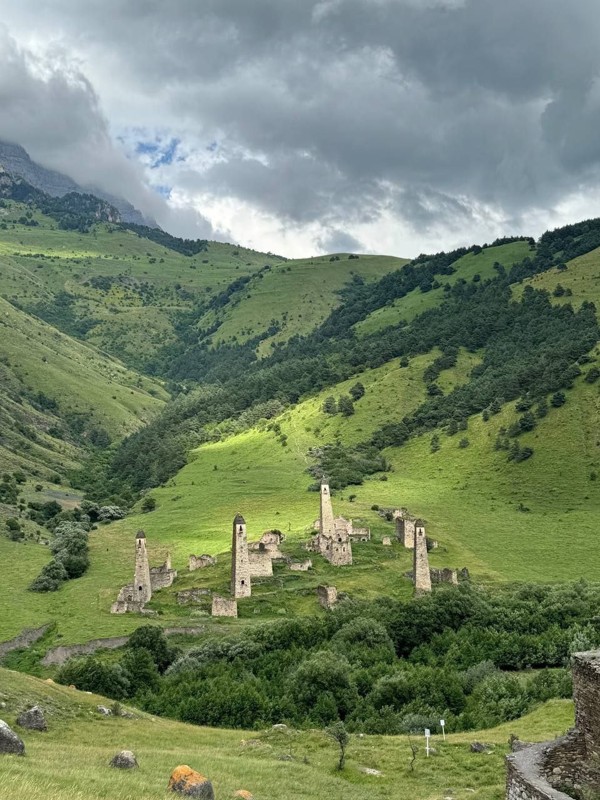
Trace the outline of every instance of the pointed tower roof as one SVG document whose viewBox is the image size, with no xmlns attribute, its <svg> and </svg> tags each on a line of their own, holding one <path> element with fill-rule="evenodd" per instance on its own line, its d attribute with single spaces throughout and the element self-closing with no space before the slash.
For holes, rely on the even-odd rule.
<svg viewBox="0 0 600 800">
<path fill-rule="evenodd" d="M 146 535 L 144 531 L 143 530 L 139 530 L 136 535 L 136 540 L 139 539 L 145 539 L 146 537 Z"/>
<path fill-rule="evenodd" d="M 234 522 L 236 524 L 245 524 L 245 520 L 243 516 L 239 513 L 235 515 Z"/>
</svg>

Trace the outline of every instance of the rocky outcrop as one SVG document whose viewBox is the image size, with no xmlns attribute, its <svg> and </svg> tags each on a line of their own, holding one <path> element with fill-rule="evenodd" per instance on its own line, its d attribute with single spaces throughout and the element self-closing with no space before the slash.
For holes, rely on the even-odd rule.
<svg viewBox="0 0 600 800">
<path fill-rule="evenodd" d="M 0 165 L 10 174 L 22 178 L 35 188 L 40 190 L 53 197 L 60 197 L 72 192 L 81 194 L 90 193 L 108 202 L 118 210 L 122 221 L 156 227 L 156 223 L 152 219 L 147 219 L 132 205 L 125 199 L 116 197 L 101 190 L 96 187 L 82 187 L 66 175 L 50 169 L 43 167 L 32 160 L 24 148 L 19 145 L 0 141 Z"/>
<path fill-rule="evenodd" d="M 139 767 L 134 752 L 127 750 L 117 752 L 110 761 L 110 767 L 121 769 L 131 769 Z"/>
<path fill-rule="evenodd" d="M 31 730 L 43 731 L 47 731 L 47 724 L 43 710 L 37 705 L 28 709 L 20 714 L 17 720 L 17 724 L 21 727 Z"/>
<path fill-rule="evenodd" d="M 24 755 L 25 751 L 25 745 L 21 739 L 8 725 L 5 721 L 0 720 L 0 754 L 11 754 Z"/>
<path fill-rule="evenodd" d="M 25 629 L 18 635 L 12 639 L 5 642 L 0 643 L 0 660 L 10 652 L 14 650 L 27 648 L 40 639 L 50 628 L 53 623 L 48 623 L 38 628 L 32 629 Z"/>
<path fill-rule="evenodd" d="M 205 776 L 186 765 L 179 765 L 172 773 L 168 785 L 168 789 L 186 797 L 201 798 L 201 800 L 214 800 L 214 791 L 211 781 Z"/>
</svg>

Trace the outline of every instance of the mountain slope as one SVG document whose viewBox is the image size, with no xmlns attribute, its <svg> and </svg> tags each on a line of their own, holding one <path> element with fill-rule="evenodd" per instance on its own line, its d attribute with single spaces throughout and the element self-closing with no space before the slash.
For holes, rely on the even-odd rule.
<svg viewBox="0 0 600 800">
<path fill-rule="evenodd" d="M 113 196 L 93 187 L 83 188 L 66 175 L 43 167 L 32 160 L 24 148 L 16 144 L 0 141 L 0 164 L 7 172 L 21 177 L 34 187 L 54 197 L 60 197 L 71 192 L 82 194 L 91 193 L 105 200 L 115 207 L 119 212 L 123 221 L 131 223 L 157 225 L 152 220 L 148 220 L 130 203 L 123 198 Z"/>
</svg>

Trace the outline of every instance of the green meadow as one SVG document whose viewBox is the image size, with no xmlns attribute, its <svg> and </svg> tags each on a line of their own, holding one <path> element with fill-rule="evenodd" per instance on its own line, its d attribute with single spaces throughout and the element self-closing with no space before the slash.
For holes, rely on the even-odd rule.
<svg viewBox="0 0 600 800">
<path fill-rule="evenodd" d="M 337 772 L 337 747 L 322 730 L 231 730 L 202 728 L 159 718 L 133 710 L 133 718 L 103 717 L 96 711 L 97 704 L 111 705 L 106 699 L 0 668 L 0 699 L 4 704 L 1 717 L 13 726 L 19 712 L 34 703 L 43 706 L 50 729 L 44 733 L 18 730 L 26 744 L 26 757 L 3 756 L 0 774 L 0 796 L 38 800 L 129 800 L 136 798 L 166 800 L 169 775 L 178 764 L 187 764 L 211 779 L 217 800 L 231 797 L 238 789 L 248 789 L 257 800 L 285 797 L 294 800 L 321 797 L 343 800 L 361 800 L 366 796 L 375 800 L 417 800 L 450 796 L 456 800 L 500 800 L 504 795 L 505 772 L 504 759 L 510 733 L 529 741 L 545 741 L 563 733 L 574 723 L 572 702 L 557 700 L 549 701 L 522 718 L 482 732 L 450 735 L 445 740 L 435 731 L 431 741 L 435 752 L 427 759 L 422 737 L 388 736 L 351 736 L 345 769 Z M 113 755 L 124 748 L 135 752 L 140 768 L 128 771 L 112 769 L 108 764 Z M 490 745 L 488 754 L 471 753 L 469 744 L 476 739 Z M 364 769 L 377 770 L 379 775 L 368 775 Z M 414 761 L 411 745 L 417 748 Z"/>
</svg>

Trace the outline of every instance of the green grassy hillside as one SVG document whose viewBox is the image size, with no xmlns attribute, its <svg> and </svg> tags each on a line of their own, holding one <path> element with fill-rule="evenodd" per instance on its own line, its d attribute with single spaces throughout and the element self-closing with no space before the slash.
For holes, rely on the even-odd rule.
<svg viewBox="0 0 600 800">
<path fill-rule="evenodd" d="M 469 253 L 452 264 L 456 271 L 451 275 L 441 275 L 439 281 L 442 285 L 424 293 L 417 287 L 404 297 L 394 300 L 390 305 L 386 305 L 374 311 L 354 326 L 358 335 L 367 335 L 391 326 L 397 325 L 400 321 L 410 322 L 421 313 L 440 304 L 444 297 L 443 285 L 447 283 L 452 285 L 459 280 L 471 281 L 477 274 L 483 279 L 494 276 L 493 266 L 496 261 L 507 268 L 526 257 L 530 251 L 529 244 L 523 241 L 482 249 L 477 255 Z"/>
<path fill-rule="evenodd" d="M 590 478 L 600 466 L 596 437 L 600 401 L 597 388 L 579 378 L 563 407 L 551 410 L 534 431 L 521 438 L 535 449 L 534 457 L 518 465 L 507 461 L 505 450 L 494 450 L 497 433 L 519 416 L 511 405 L 485 423 L 481 418 L 470 419 L 468 431 L 451 436 L 441 435 L 439 452 L 430 452 L 430 436 L 417 437 L 401 448 L 389 448 L 385 453 L 394 470 L 342 491 L 334 499 L 335 512 L 351 518 L 365 520 L 373 530 L 374 542 L 355 546 L 355 567 L 335 570 L 316 556 L 314 572 L 299 575 L 280 567 L 274 580 L 259 583 L 252 600 L 240 603 L 240 624 L 280 613 L 318 613 L 313 587 L 324 580 L 355 596 L 408 595 L 412 589 L 404 574 L 411 566 L 410 553 L 396 544 L 391 548 L 381 547 L 380 536 L 392 533 L 392 526 L 380 518 L 371 506 L 405 506 L 426 519 L 428 534 L 441 544 L 430 556 L 432 566 L 467 566 L 476 581 L 559 581 L 582 577 L 594 579 L 600 569 L 600 555 L 592 545 L 600 507 L 600 483 Z M 339 434 L 346 443 L 362 441 L 384 420 L 401 418 L 424 398 L 423 372 L 435 355 L 412 359 L 409 368 L 400 369 L 397 361 L 359 375 L 367 393 L 356 404 L 353 417 L 328 416 L 320 409 L 326 395 L 347 392 L 354 379 L 324 392 L 285 412 L 277 421 L 287 444 L 266 423 L 243 433 L 197 449 L 186 467 L 166 486 L 153 491 L 158 509 L 100 529 L 91 536 L 92 567 L 84 577 L 67 583 L 57 594 L 41 597 L 24 591 L 47 551 L 28 544 L 26 563 L 0 592 L 6 608 L 15 610 L 0 622 L 0 638 L 7 638 L 25 625 L 56 619 L 63 641 L 77 641 L 134 629 L 137 619 L 112 616 L 107 612 L 120 586 L 131 578 L 134 532 L 142 526 L 147 532 L 152 563 L 159 564 L 170 549 L 180 577 L 172 589 L 156 595 L 150 606 L 162 612 L 161 622 L 188 624 L 198 618 L 190 608 L 175 605 L 174 591 L 200 585 L 224 592 L 227 586 L 228 556 L 220 556 L 218 568 L 188 574 L 187 558 L 190 553 L 222 554 L 229 546 L 231 520 L 238 510 L 245 514 L 251 541 L 268 528 L 277 527 L 287 534 L 286 548 L 293 557 L 303 555 L 296 542 L 307 537 L 318 512 L 318 495 L 308 491 L 309 447 L 334 441 Z M 456 368 L 442 373 L 439 383 L 447 391 L 464 379 L 477 360 L 475 355 L 461 354 Z M 6 565 L 23 554 L 22 546 L 0 540 Z M 459 448 L 459 439 L 467 437 L 470 446 Z"/>
<path fill-rule="evenodd" d="M 56 473 L 63 476 L 80 461 L 83 441 L 95 430 L 103 430 L 113 439 L 126 435 L 150 420 L 163 405 L 168 395 L 159 383 L 129 370 L 117 360 L 60 332 L 51 326 L 29 315 L 0 298 L 0 419 L 3 423 L 0 438 L 0 471 L 9 473 L 21 468 L 29 475 L 48 480 Z"/>
<path fill-rule="evenodd" d="M 211 778 L 217 799 L 229 798 L 242 787 L 263 800 L 285 797 L 295 799 L 322 797 L 349 800 L 364 798 L 405 800 L 445 796 L 451 791 L 453 799 L 466 800 L 474 796 L 488 800 L 499 800 L 504 796 L 505 769 L 504 762 L 509 734 L 514 733 L 524 740 L 541 741 L 556 737 L 573 724 L 573 705 L 568 701 L 552 700 L 520 719 L 477 734 L 455 734 L 443 739 L 435 734 L 432 743 L 437 753 L 426 759 L 423 742 L 417 739 L 417 758 L 411 770 L 412 755 L 408 737 L 352 736 L 345 770 L 336 772 L 336 747 L 322 731 L 228 731 L 191 726 L 135 712 L 133 718 L 102 718 L 95 709 L 99 703 L 110 705 L 105 699 L 5 670 L 0 670 L 0 698 L 4 704 L 1 715 L 12 726 L 19 712 L 34 703 L 40 704 L 47 714 L 49 729 L 45 734 L 20 730 L 26 745 L 26 757 L 2 756 L 0 791 L 2 797 L 26 797 L 32 800 L 85 800 L 147 798 L 168 798 L 166 787 L 170 773 L 178 764 L 187 764 Z M 138 758 L 139 770 L 126 771 L 110 769 L 108 762 L 121 749 L 132 749 Z M 476 738 L 491 745 L 491 754 L 471 754 L 468 744 Z M 360 771 L 368 767 L 383 773 L 377 777 Z"/>
<path fill-rule="evenodd" d="M 407 263 L 406 259 L 381 256 L 363 256 L 349 259 L 348 254 L 340 254 L 337 261 L 330 256 L 301 260 L 292 260 L 274 265 L 270 271 L 255 277 L 226 309 L 222 315 L 209 315 L 200 322 L 206 327 L 218 320 L 221 324 L 212 338 L 215 344 L 236 342 L 240 343 L 265 333 L 272 327 L 277 328 L 276 332 L 261 340 L 258 351 L 261 356 L 269 354 L 275 344 L 285 342 L 293 336 L 308 333 L 322 323 L 339 301 L 339 290 L 355 276 L 359 276 L 365 281 L 375 280 L 388 272 L 395 270 Z"/>
<path fill-rule="evenodd" d="M 32 215 L 38 225 L 34 228 L 19 223 L 26 208 L 17 203 L 7 202 L 0 219 L 7 227 L 0 231 L 0 294 L 23 307 L 53 315 L 60 328 L 69 325 L 89 341 L 131 363 L 139 364 L 143 357 L 148 357 L 174 336 L 173 314 L 185 310 L 225 289 L 236 278 L 253 273 L 274 257 L 232 245 L 210 242 L 207 251 L 193 256 L 187 256 L 110 224 L 98 224 L 89 234 L 60 230 L 53 219 L 37 212 Z M 61 299 L 57 308 L 43 308 L 48 304 L 55 307 L 57 294 Z"/>
<path fill-rule="evenodd" d="M 585 301 L 594 302 L 600 315 L 600 247 L 569 262 L 566 270 L 552 269 L 535 276 L 522 284 L 515 286 L 514 293 L 516 297 L 520 297 L 526 285 L 530 285 L 537 289 L 545 289 L 553 295 L 553 301 L 557 303 L 571 303 L 576 309 Z M 556 292 L 557 288 L 562 286 L 564 293 Z"/>
</svg>

